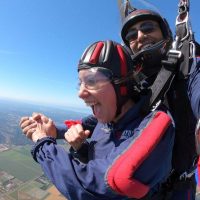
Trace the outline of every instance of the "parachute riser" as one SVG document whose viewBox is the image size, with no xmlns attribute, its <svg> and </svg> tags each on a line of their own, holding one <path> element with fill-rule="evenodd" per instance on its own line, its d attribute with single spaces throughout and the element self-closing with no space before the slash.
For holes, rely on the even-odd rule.
<svg viewBox="0 0 200 200">
<path fill-rule="evenodd" d="M 176 37 L 178 36 L 180 38 L 179 41 L 179 45 L 177 46 L 180 50 L 181 49 L 183 42 L 188 39 L 188 40 L 193 41 L 194 37 L 193 34 L 190 20 L 189 16 L 190 4 L 189 0 L 180 0 L 179 4 L 178 5 L 178 15 L 176 19 Z M 179 29 L 180 27 L 181 31 Z M 193 55 L 193 53 L 190 54 Z"/>
</svg>

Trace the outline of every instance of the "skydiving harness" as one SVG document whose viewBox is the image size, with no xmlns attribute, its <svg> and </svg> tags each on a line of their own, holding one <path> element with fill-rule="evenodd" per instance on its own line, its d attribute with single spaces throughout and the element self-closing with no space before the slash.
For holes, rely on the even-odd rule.
<svg viewBox="0 0 200 200">
<path fill-rule="evenodd" d="M 186 107 L 190 107 L 187 97 L 186 88 L 184 91 L 186 81 L 188 78 L 191 64 L 196 62 L 196 55 L 200 55 L 200 45 L 195 41 L 191 26 L 189 19 L 189 0 L 179 0 L 178 9 L 178 15 L 176 19 L 176 36 L 172 44 L 172 48 L 168 52 L 165 60 L 162 60 L 162 66 L 155 80 L 149 89 L 148 94 L 148 100 L 144 108 L 143 113 L 146 114 L 150 111 L 153 111 L 160 105 L 164 102 L 166 94 L 174 82 L 177 84 L 176 90 L 182 93 L 181 97 L 185 97 L 183 100 L 183 105 Z M 188 185 L 193 185 L 193 188 L 195 188 L 194 175 L 196 167 L 197 161 L 197 155 L 195 155 L 195 150 L 192 149 L 191 152 L 194 152 L 193 162 L 189 168 L 189 169 L 181 173 L 177 173 L 176 170 L 172 170 L 169 176 L 166 181 L 162 184 L 160 189 L 158 193 L 153 197 L 148 195 L 141 200 L 149 200 L 147 199 L 156 200 L 165 200 L 170 199 L 173 189 L 184 188 L 184 187 L 188 188 Z M 129 1 L 127 0 L 126 3 L 127 4 L 124 10 L 120 10 L 122 17 L 126 16 L 127 12 L 132 9 Z M 199 121 L 198 133 L 200 136 L 200 123 Z M 188 110 L 183 114 L 188 115 Z M 122 1 L 118 1 L 119 5 Z M 185 159 L 183 154 L 183 157 L 180 159 Z M 140 83 L 141 78 L 138 78 Z M 179 133 L 179 140 L 181 135 Z M 199 154 L 200 152 L 200 146 L 199 148 Z M 181 105 L 178 112 L 180 111 Z"/>
<path fill-rule="evenodd" d="M 162 61 L 162 67 L 157 76 L 154 82 L 150 88 L 149 99 L 146 105 L 145 109 L 145 113 L 155 110 L 160 104 L 164 102 L 165 96 L 170 88 L 172 83 L 174 82 L 179 85 L 176 89 L 181 90 L 182 87 L 184 87 L 189 74 L 191 64 L 196 62 L 196 55 L 199 54 L 200 47 L 198 43 L 194 39 L 194 37 L 189 19 L 189 0 L 180 0 L 178 7 L 178 15 L 176 19 L 176 36 L 171 49 L 168 51 L 166 59 Z M 178 173 L 173 169 L 166 182 L 162 184 L 160 191 L 152 199 L 161 199 L 165 200 L 170 199 L 170 196 L 173 189 L 184 188 L 184 185 L 192 185 L 192 183 L 195 188 L 194 179 L 194 175 L 198 158 L 197 160 L 197 155 L 194 155 L 194 160 L 192 165 L 189 169 L 182 173 Z M 187 94 L 185 92 L 182 96 L 185 94 L 185 99 L 183 99 L 185 106 L 189 105 L 186 98 Z M 199 122 L 196 129 L 196 133 L 200 134 L 200 122 Z M 191 150 L 194 154 L 195 154 L 195 151 Z M 183 157 L 180 159 L 185 159 L 183 154 Z M 148 197 L 143 198 L 148 200 Z M 200 152 L 200 145 L 199 147 L 199 154 Z"/>
<path fill-rule="evenodd" d="M 199 44 L 194 41 L 194 37 L 189 20 L 189 0 L 180 0 L 178 12 L 178 15 L 176 19 L 176 36 L 171 49 L 168 51 L 166 60 L 162 60 L 162 67 L 156 79 L 153 84 L 150 88 L 152 92 L 150 96 L 150 100 L 149 100 L 147 109 L 151 110 L 155 110 L 157 107 L 163 100 L 167 91 L 168 91 L 175 77 L 175 75 L 178 76 L 178 79 L 187 79 L 188 77 L 191 63 L 196 61 L 196 46 Z"/>
</svg>

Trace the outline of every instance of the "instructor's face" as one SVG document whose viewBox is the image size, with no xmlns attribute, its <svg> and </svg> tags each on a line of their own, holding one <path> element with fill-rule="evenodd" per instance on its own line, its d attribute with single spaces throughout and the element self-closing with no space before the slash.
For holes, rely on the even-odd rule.
<svg viewBox="0 0 200 200">
<path fill-rule="evenodd" d="M 129 28 L 126 38 L 129 42 L 130 47 L 134 54 L 135 53 L 146 47 L 148 47 L 155 44 L 163 39 L 163 35 L 160 28 L 159 24 L 155 21 L 151 20 L 146 20 L 138 22 Z"/>
</svg>

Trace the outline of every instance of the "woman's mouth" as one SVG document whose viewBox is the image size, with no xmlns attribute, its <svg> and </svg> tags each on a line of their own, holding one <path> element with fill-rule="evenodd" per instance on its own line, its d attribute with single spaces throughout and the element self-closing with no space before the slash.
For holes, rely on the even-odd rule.
<svg viewBox="0 0 200 200">
<path fill-rule="evenodd" d="M 99 105 L 98 107 L 99 103 L 92 101 L 88 101 L 86 102 L 85 102 L 87 106 L 91 107 L 92 110 L 94 115 L 96 115 L 98 111 L 98 109 Z"/>
</svg>

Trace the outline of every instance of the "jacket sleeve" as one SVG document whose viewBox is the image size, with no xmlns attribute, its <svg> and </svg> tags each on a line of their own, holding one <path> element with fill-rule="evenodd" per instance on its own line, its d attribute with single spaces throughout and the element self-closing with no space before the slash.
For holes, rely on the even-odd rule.
<svg viewBox="0 0 200 200">
<path fill-rule="evenodd" d="M 71 146 L 69 150 L 69 151 L 73 157 L 77 159 L 81 162 L 86 163 L 88 162 L 88 151 L 89 145 L 87 141 L 87 139 L 77 151 L 75 151 Z"/>
<path fill-rule="evenodd" d="M 200 117 L 200 58 L 197 58 L 197 62 L 194 62 L 192 65 L 189 78 L 188 90 L 188 94 L 190 101 L 192 109 L 194 114 L 197 119 Z"/>
<path fill-rule="evenodd" d="M 62 124 L 56 124 L 57 138 L 55 139 L 66 139 L 64 137 L 65 133 L 68 129 L 68 127 L 66 125 Z"/>
<path fill-rule="evenodd" d="M 142 124 L 133 136 L 122 142 L 111 149 L 108 155 L 104 156 L 104 158 L 91 160 L 86 164 L 74 159 L 72 155 L 66 152 L 63 148 L 56 144 L 56 140 L 49 137 L 43 138 L 36 143 L 32 151 L 33 158 L 40 164 L 44 172 L 47 176 L 63 195 L 69 199 L 84 199 L 91 200 L 100 198 L 104 200 L 111 199 L 124 199 L 126 195 L 135 198 L 137 197 L 138 186 L 142 186 L 143 191 L 139 193 L 140 197 L 145 195 L 150 189 L 167 176 L 170 170 L 171 155 L 173 140 L 173 131 L 171 120 L 167 116 L 167 121 L 161 129 L 160 124 L 162 123 L 155 123 L 158 125 L 150 128 L 150 131 L 145 128 L 145 133 L 142 129 L 150 124 L 151 124 L 151 117 L 143 120 Z M 118 176 L 121 178 L 120 173 L 127 170 L 128 174 L 123 174 L 126 178 L 118 182 Z M 157 129 L 155 136 L 158 138 L 152 143 L 153 140 L 149 134 Z M 135 193 L 126 192 L 127 188 L 123 188 L 127 183 Z M 117 175 L 117 177 L 113 177 L 115 170 Z M 131 179 L 133 179 L 133 182 L 125 182 Z M 155 119 L 160 118 L 156 114 Z M 114 164 L 114 170 L 108 170 L 111 169 Z M 162 156 L 167 157 L 164 160 Z M 116 165 L 114 161 L 118 161 Z M 148 146 L 145 145 L 150 142 Z M 110 183 L 113 182 L 114 186 Z"/>
<path fill-rule="evenodd" d="M 94 116 L 95 115 L 90 115 L 88 116 L 83 118 L 82 121 L 82 125 L 84 129 L 85 130 L 89 130 L 91 134 L 89 135 L 91 136 L 96 126 L 98 121 L 97 120 Z"/>
<path fill-rule="evenodd" d="M 174 126 L 168 115 L 158 111 L 155 115 L 148 120 L 148 124 L 144 124 L 144 122 L 142 122 L 138 130 L 136 130 L 136 138 L 123 154 L 114 161 L 110 167 L 107 173 L 107 177 L 108 183 L 113 190 L 121 194 L 134 198 L 139 199 L 145 196 L 149 191 L 151 195 L 155 189 L 159 187 L 162 182 L 166 180 L 170 172 L 171 168 L 172 151 L 174 142 Z"/>
<path fill-rule="evenodd" d="M 50 137 L 46 137 L 38 141 L 33 148 L 32 151 L 33 158 L 40 164 L 45 174 L 57 188 L 66 198 L 70 200 L 79 199 L 84 199 L 91 200 L 100 198 L 104 200 L 111 199 L 115 199 L 118 195 L 108 189 L 105 185 L 104 177 L 107 167 L 111 163 L 109 159 L 98 160 L 92 161 L 87 164 L 80 162 L 69 153 L 64 150 L 61 146 L 57 144 L 55 139 Z"/>
</svg>

